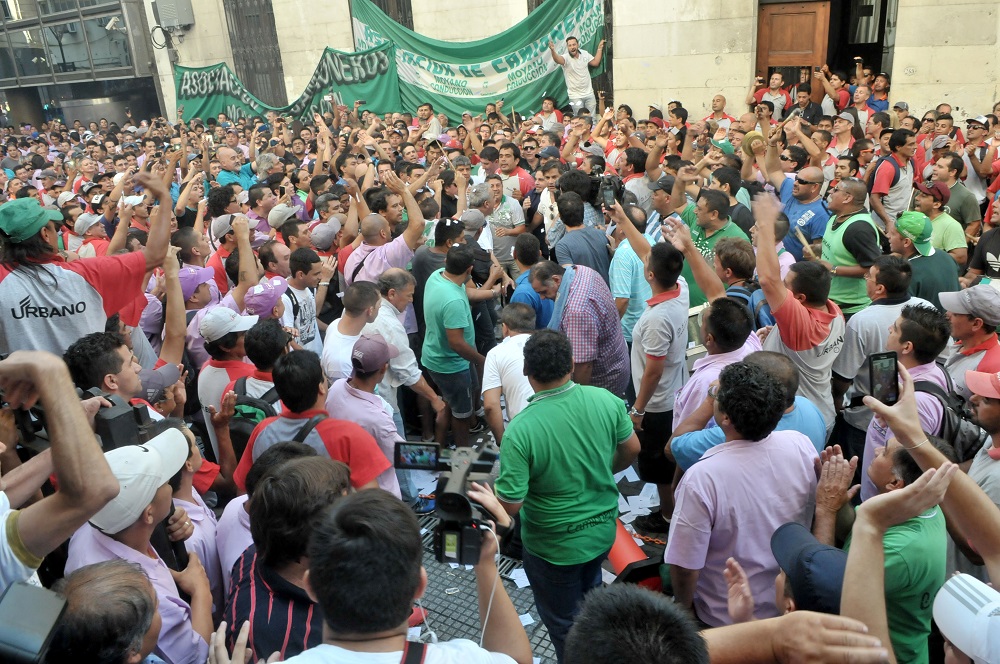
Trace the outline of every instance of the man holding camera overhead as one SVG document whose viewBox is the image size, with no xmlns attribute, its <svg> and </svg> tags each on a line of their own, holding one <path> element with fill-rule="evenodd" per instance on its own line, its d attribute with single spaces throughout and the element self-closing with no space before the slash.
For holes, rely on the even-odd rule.
<svg viewBox="0 0 1000 664">
<path fill-rule="evenodd" d="M 541 330 L 532 335 L 524 346 L 524 372 L 535 392 L 528 404 L 508 426 L 504 434 L 500 470 L 495 489 L 502 506 L 511 515 L 522 512 L 523 562 L 541 619 L 545 624 L 561 663 L 564 640 L 585 593 L 602 584 L 601 566 L 615 539 L 619 492 L 612 474 L 628 468 L 641 448 L 622 400 L 605 389 L 576 384 L 571 378 L 574 366 L 569 338 L 556 330 Z"/>
</svg>

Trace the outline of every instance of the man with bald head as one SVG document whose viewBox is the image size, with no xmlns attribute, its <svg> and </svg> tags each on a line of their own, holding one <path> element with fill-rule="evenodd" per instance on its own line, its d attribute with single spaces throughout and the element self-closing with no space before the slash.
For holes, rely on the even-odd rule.
<svg viewBox="0 0 1000 664">
<path fill-rule="evenodd" d="M 406 209 L 408 221 L 406 227 L 400 235 L 393 240 L 390 223 L 385 216 L 378 214 L 370 214 L 362 220 L 360 227 L 363 243 L 352 252 L 345 265 L 344 274 L 347 287 L 356 281 L 366 281 L 377 283 L 379 276 L 388 269 L 394 267 L 405 268 L 413 257 L 415 251 L 421 243 L 425 222 L 418 204 L 403 182 L 393 172 L 387 172 L 385 178 L 385 185 L 392 194 L 400 198 Z"/>
<path fill-rule="evenodd" d="M 728 130 L 733 122 L 737 120 L 725 112 L 726 102 L 726 98 L 721 94 L 717 94 L 712 98 L 711 105 L 712 113 L 703 119 L 705 121 L 715 121 L 719 127 Z"/>
<path fill-rule="evenodd" d="M 811 246 L 816 256 L 820 254 L 818 242 L 822 238 L 830 213 L 821 195 L 821 190 L 825 180 L 822 169 L 808 165 L 808 153 L 800 145 L 779 146 L 780 132 L 776 132 L 774 136 L 770 137 L 765 160 L 758 159 L 762 172 L 778 192 L 783 206 L 783 210 L 789 221 L 790 230 L 783 241 L 785 249 L 798 261 L 803 259 L 804 248 L 796 232 L 796 228 Z"/>
<path fill-rule="evenodd" d="M 239 184 L 244 190 L 248 190 L 255 184 L 256 180 L 252 162 L 242 164 L 244 154 L 227 146 L 223 146 L 218 149 L 216 157 L 220 164 L 222 169 L 216 177 L 216 181 L 221 185 Z"/>
<path fill-rule="evenodd" d="M 866 283 L 866 275 L 873 264 L 881 256 L 880 235 L 879 230 L 865 206 L 867 188 L 864 182 L 857 178 L 845 178 L 833 189 L 828 199 L 829 210 L 833 213 L 826 224 L 822 239 L 822 264 L 833 274 L 829 298 L 838 305 L 846 319 L 871 304 Z"/>
</svg>

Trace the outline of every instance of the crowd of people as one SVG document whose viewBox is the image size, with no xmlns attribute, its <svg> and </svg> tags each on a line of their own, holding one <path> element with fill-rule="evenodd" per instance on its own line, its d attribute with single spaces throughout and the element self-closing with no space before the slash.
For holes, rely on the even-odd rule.
<svg viewBox="0 0 1000 664">
<path fill-rule="evenodd" d="M 860 62 L 852 73 L 804 68 L 798 81 L 757 79 L 738 110 L 717 93 L 705 118 L 694 117 L 680 101 L 635 112 L 589 87 L 589 69 L 601 62 L 571 38 L 550 50 L 565 74 L 571 104 L 545 96 L 535 114 L 506 113 L 502 100 L 451 119 L 426 102 L 412 112 L 372 113 L 360 101 L 308 117 L 197 117 L 51 122 L 2 131 L 6 154 L 0 163 L 0 471 L 0 588 L 23 582 L 50 587 L 67 602 L 46 662 L 503 662 L 532 663 L 532 647 L 496 568 L 499 548 L 520 558 L 559 662 L 1000 662 L 1000 594 L 985 583 L 1000 578 L 1000 205 L 1000 103 L 960 123 L 945 103 L 918 116 L 890 94 L 889 79 Z M 501 446 L 493 481 L 467 489 L 493 525 L 475 568 L 482 639 L 408 642 L 407 628 L 428 618 L 419 600 L 428 588 L 419 516 L 435 511 L 434 496 L 419 494 L 413 471 L 393 468 L 397 441 L 437 443 L 445 454 L 487 439 Z M 661 592 L 622 583 L 602 588 L 602 568 L 620 532 L 619 474 L 633 467 L 660 501 L 647 515 L 622 517 L 632 531 L 665 540 Z M 113 413 L 133 429 L 102 426 Z"/>
</svg>

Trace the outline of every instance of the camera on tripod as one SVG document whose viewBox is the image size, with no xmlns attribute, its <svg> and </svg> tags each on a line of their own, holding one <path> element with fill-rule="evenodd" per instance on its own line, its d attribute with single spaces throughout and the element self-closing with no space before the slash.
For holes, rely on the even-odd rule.
<svg viewBox="0 0 1000 664">
<path fill-rule="evenodd" d="M 435 443 L 418 443 L 396 442 L 394 466 L 399 469 L 411 469 L 435 471 L 444 471 L 439 477 L 435 497 L 435 516 L 440 520 L 433 533 L 435 559 L 443 563 L 456 563 L 462 565 L 473 565 L 478 564 L 483 538 L 489 527 L 487 521 L 477 518 L 475 509 L 481 509 L 468 498 L 467 491 L 471 481 L 483 482 L 487 480 L 499 453 L 495 446 L 486 446 L 480 451 L 470 448 L 464 448 L 453 451 L 449 459 L 440 459 L 440 446 Z"/>
</svg>

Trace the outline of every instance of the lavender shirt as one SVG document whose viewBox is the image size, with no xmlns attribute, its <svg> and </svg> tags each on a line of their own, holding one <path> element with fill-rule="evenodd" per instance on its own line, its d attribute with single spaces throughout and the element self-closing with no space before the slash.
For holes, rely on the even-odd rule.
<svg viewBox="0 0 1000 664">
<path fill-rule="evenodd" d="M 878 422 L 876 418 L 873 418 L 867 430 L 862 466 L 861 500 L 866 500 L 880 493 L 868 475 L 868 470 L 875 456 L 876 448 L 883 447 L 894 435 L 888 427 Z M 943 404 L 933 395 L 916 391 L 917 410 L 922 430 L 935 435 L 939 433 L 944 412 Z M 943 371 L 934 361 L 913 368 L 909 370 L 914 382 L 921 381 L 933 382 L 947 391 L 947 382 Z"/>
<path fill-rule="evenodd" d="M 691 375 L 685 385 L 677 391 L 674 402 L 672 428 L 675 429 L 701 405 L 706 397 L 708 388 L 713 381 L 717 380 L 723 368 L 733 363 L 740 361 L 749 354 L 761 349 L 761 344 L 756 334 L 751 333 L 742 347 L 734 351 L 712 355 L 707 355 L 694 362 Z"/>
<path fill-rule="evenodd" d="M 192 627 L 190 605 L 180 598 L 177 587 L 166 565 L 150 546 L 150 556 L 144 555 L 104 534 L 89 524 L 85 524 L 71 537 L 67 563 L 65 569 L 67 575 L 87 565 L 116 559 L 120 559 L 139 564 L 150 580 L 156 592 L 162 626 L 154 653 L 171 664 L 203 664 L 208 658 L 208 644 Z"/>
<path fill-rule="evenodd" d="M 186 550 L 196 553 L 204 568 L 208 577 L 216 610 L 222 610 L 224 600 L 223 591 L 222 574 L 217 543 L 217 522 L 214 512 L 210 509 L 196 490 L 192 488 L 194 504 L 174 497 L 174 506 L 183 507 L 194 527 L 194 534 L 185 542 Z"/>
<path fill-rule="evenodd" d="M 348 287 L 356 280 L 376 282 L 381 274 L 386 270 L 393 267 L 405 269 L 414 256 L 414 252 L 406 242 L 406 238 L 402 235 L 383 245 L 373 246 L 364 242 L 352 252 L 346 263 L 344 270 L 345 280 Z M 358 263 L 364 258 L 364 263 L 355 280 L 351 278 Z"/>
<path fill-rule="evenodd" d="M 244 507 L 250 497 L 245 494 L 234 499 L 228 503 L 218 521 L 216 533 L 216 540 L 221 568 L 224 588 L 227 596 L 229 591 L 233 567 L 249 546 L 253 544 L 250 528 L 249 515 Z"/>
<path fill-rule="evenodd" d="M 379 447 L 388 459 L 393 459 L 395 443 L 400 438 L 393 420 L 393 410 L 386 400 L 376 394 L 365 392 L 352 387 L 346 378 L 336 381 L 330 388 L 325 406 L 331 417 L 356 423 L 367 432 L 374 437 Z M 401 493 L 394 467 L 389 467 L 376 478 L 381 488 L 400 498 Z"/>
<path fill-rule="evenodd" d="M 807 437 L 795 431 L 779 431 L 757 442 L 743 440 L 726 442 L 709 450 L 684 475 L 675 494 L 675 507 L 664 557 L 666 563 L 692 570 L 700 570 L 694 595 L 694 606 L 699 618 L 712 627 L 731 623 L 728 613 L 728 587 L 723 575 L 728 557 L 734 557 L 746 571 L 755 602 L 754 618 L 761 619 L 779 616 L 775 602 L 774 581 L 779 569 L 770 548 L 770 540 L 776 528 L 793 521 L 810 528 L 814 510 L 817 479 L 814 463 L 819 454 Z"/>
</svg>

